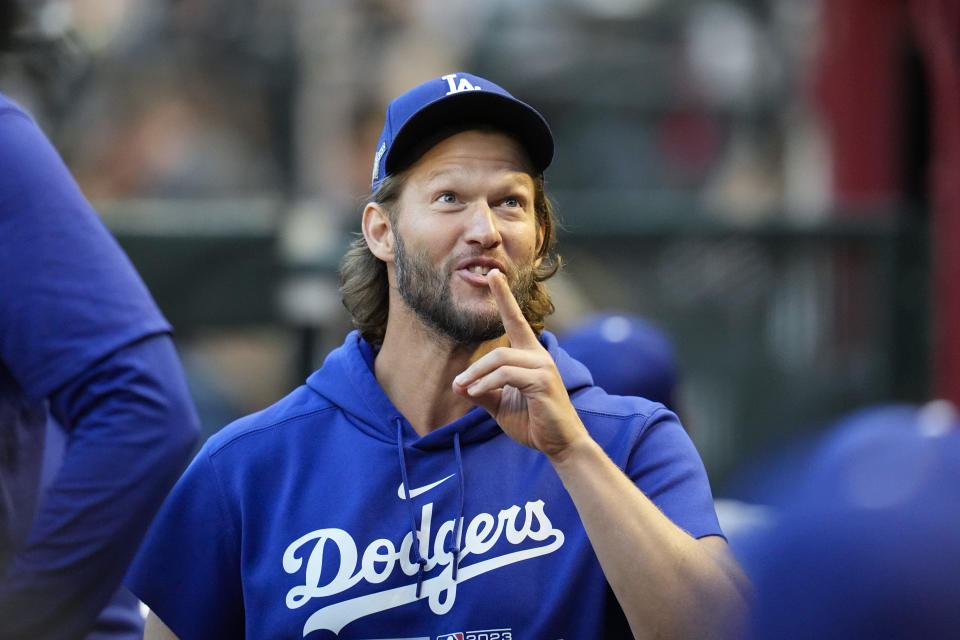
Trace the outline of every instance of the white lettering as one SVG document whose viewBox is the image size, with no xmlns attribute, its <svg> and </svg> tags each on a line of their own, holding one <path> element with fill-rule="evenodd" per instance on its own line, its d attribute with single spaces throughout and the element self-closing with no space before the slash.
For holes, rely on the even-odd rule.
<svg viewBox="0 0 960 640">
<path fill-rule="evenodd" d="M 493 570 L 550 553 L 561 547 L 564 541 L 564 533 L 553 526 L 545 512 L 542 499 L 525 503 L 523 525 L 517 528 L 517 518 L 522 508 L 516 505 L 500 511 L 496 519 L 489 513 L 478 513 L 466 527 L 460 561 L 469 555 L 482 556 L 502 538 L 515 547 L 529 539 L 542 545 L 483 559 L 466 566 L 460 565 L 456 582 L 452 577 L 453 554 L 446 550 L 445 542 L 457 534 L 454 520 L 444 521 L 431 537 L 433 503 L 424 504 L 421 514 L 421 524 L 417 534 L 421 556 L 426 560 L 425 573 L 438 566 L 443 570 L 437 575 L 423 580 L 421 598 L 427 598 L 431 611 L 438 616 L 447 613 L 453 606 L 459 584 Z M 397 550 L 391 541 L 383 538 L 373 540 L 359 557 L 354 539 L 344 530 L 331 528 L 317 530 L 300 537 L 288 546 L 283 555 L 283 570 L 289 574 L 298 574 L 304 566 L 303 554 L 308 551 L 303 583 L 290 589 L 285 599 L 289 609 L 299 608 L 311 599 L 342 593 L 362 581 L 372 584 L 384 582 L 399 564 L 403 573 L 411 577 L 418 573 L 419 567 L 411 558 L 414 541 L 413 532 L 408 532 Z M 325 629 L 337 634 L 348 622 L 415 601 L 417 585 L 414 581 L 406 585 L 341 601 L 321 608 L 308 617 L 303 630 L 304 636 L 315 630 Z M 324 545 L 329 541 L 335 546 L 340 562 L 332 579 L 324 585 L 320 585 Z"/>
<path fill-rule="evenodd" d="M 446 95 L 473 90 L 480 90 L 483 88 L 474 85 L 466 78 L 460 78 L 458 83 L 456 82 L 457 76 L 456 74 L 449 74 L 441 77 L 444 80 L 446 80 L 449 89 Z"/>
<path fill-rule="evenodd" d="M 523 529 L 518 531 L 514 530 L 515 535 L 521 540 L 528 538 L 537 541 L 542 541 L 549 537 L 553 528 L 551 523 L 545 513 L 544 508 L 544 503 L 541 499 L 536 501 L 526 503 L 525 508 L 525 517 Z M 536 520 L 539 527 L 535 532 L 532 528 L 533 520 Z M 506 535 L 510 540 L 510 530 Z"/>
<path fill-rule="evenodd" d="M 283 568 L 288 573 L 294 573 L 300 570 L 303 561 L 295 554 L 300 548 L 313 540 L 317 540 L 307 561 L 305 582 L 302 586 L 295 587 L 288 592 L 286 599 L 288 608 L 298 608 L 312 598 L 330 595 L 342 592 L 357 583 L 362 575 L 351 576 L 357 560 L 357 548 L 352 538 L 346 531 L 331 528 L 314 531 L 296 540 L 288 547 L 283 556 Z M 323 548 L 328 540 L 336 545 L 340 558 L 340 565 L 334 578 L 324 587 L 319 586 L 322 568 Z"/>
<path fill-rule="evenodd" d="M 444 566 L 452 563 L 454 555 L 446 550 L 446 538 L 452 538 L 455 534 L 455 520 L 448 520 L 441 524 L 437 531 L 434 546 L 433 557 L 437 564 Z"/>
<path fill-rule="evenodd" d="M 491 514 L 485 513 L 480 513 L 468 524 L 465 536 L 465 552 L 472 554 L 481 554 L 486 552 L 495 544 L 499 534 L 488 537 L 492 531 L 495 520 Z"/>
<path fill-rule="evenodd" d="M 361 562 L 361 571 L 363 579 L 374 584 L 382 582 L 388 578 L 392 573 L 397 560 L 397 556 L 392 541 L 385 539 L 379 539 L 372 542 L 364 552 Z M 384 563 L 384 568 L 379 573 L 376 569 L 376 563 Z"/>
<path fill-rule="evenodd" d="M 413 532 L 408 532 L 401 543 L 400 554 L 400 564 L 402 572 L 409 576 L 415 575 L 419 571 L 419 567 L 417 563 L 412 561 L 411 554 L 413 543 Z"/>
<path fill-rule="evenodd" d="M 429 540 L 429 533 L 431 528 L 433 505 L 432 503 L 428 503 L 423 506 L 421 517 L 421 524 L 417 536 L 419 543 L 419 549 L 420 557 L 428 561 L 424 568 L 428 572 L 437 564 L 431 560 L 429 550 L 430 541 Z"/>
</svg>

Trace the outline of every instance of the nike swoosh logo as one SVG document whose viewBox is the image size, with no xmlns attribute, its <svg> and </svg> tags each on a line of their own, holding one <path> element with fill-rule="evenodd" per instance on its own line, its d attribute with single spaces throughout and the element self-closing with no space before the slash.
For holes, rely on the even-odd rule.
<svg viewBox="0 0 960 640">
<path fill-rule="evenodd" d="M 439 485 L 456 474 L 451 474 L 446 477 L 430 484 L 410 490 L 410 499 L 414 498 Z M 404 487 L 402 483 L 398 487 L 397 495 L 401 500 L 406 499 L 404 493 Z"/>
</svg>

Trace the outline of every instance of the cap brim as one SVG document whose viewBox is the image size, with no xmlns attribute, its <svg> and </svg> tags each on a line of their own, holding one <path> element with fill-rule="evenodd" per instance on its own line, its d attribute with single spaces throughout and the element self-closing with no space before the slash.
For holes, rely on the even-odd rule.
<svg viewBox="0 0 960 640">
<path fill-rule="evenodd" d="M 470 91 L 444 97 L 425 106 L 407 120 L 395 136 L 385 161 L 385 174 L 390 175 L 403 170 L 425 151 L 423 142 L 434 138 L 438 132 L 453 131 L 472 126 L 489 125 L 515 138 L 525 149 L 536 173 L 541 174 L 552 161 L 554 150 L 553 137 L 547 122 L 535 109 L 520 101 L 500 94 L 478 91 Z"/>
</svg>

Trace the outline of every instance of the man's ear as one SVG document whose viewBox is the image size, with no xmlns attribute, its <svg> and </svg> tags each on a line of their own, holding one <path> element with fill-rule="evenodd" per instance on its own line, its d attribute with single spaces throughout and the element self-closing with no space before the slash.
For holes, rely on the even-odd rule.
<svg viewBox="0 0 960 640">
<path fill-rule="evenodd" d="M 374 256 L 387 263 L 393 262 L 394 256 L 392 225 L 389 214 L 378 203 L 370 202 L 365 207 L 362 220 L 362 231 L 367 244 Z"/>
</svg>

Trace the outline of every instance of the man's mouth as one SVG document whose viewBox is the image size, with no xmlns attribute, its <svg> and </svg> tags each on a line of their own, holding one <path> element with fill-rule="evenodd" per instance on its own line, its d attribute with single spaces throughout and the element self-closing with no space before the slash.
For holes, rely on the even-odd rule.
<svg viewBox="0 0 960 640">
<path fill-rule="evenodd" d="M 491 270 L 497 269 L 505 273 L 505 269 L 499 261 L 492 258 L 484 257 L 474 257 L 465 259 L 458 262 L 455 268 L 467 273 L 484 278 L 489 275 Z"/>
<path fill-rule="evenodd" d="M 472 265 L 466 268 L 469 272 L 482 275 L 486 275 L 490 272 L 491 268 L 486 266 L 478 265 Z"/>
</svg>

